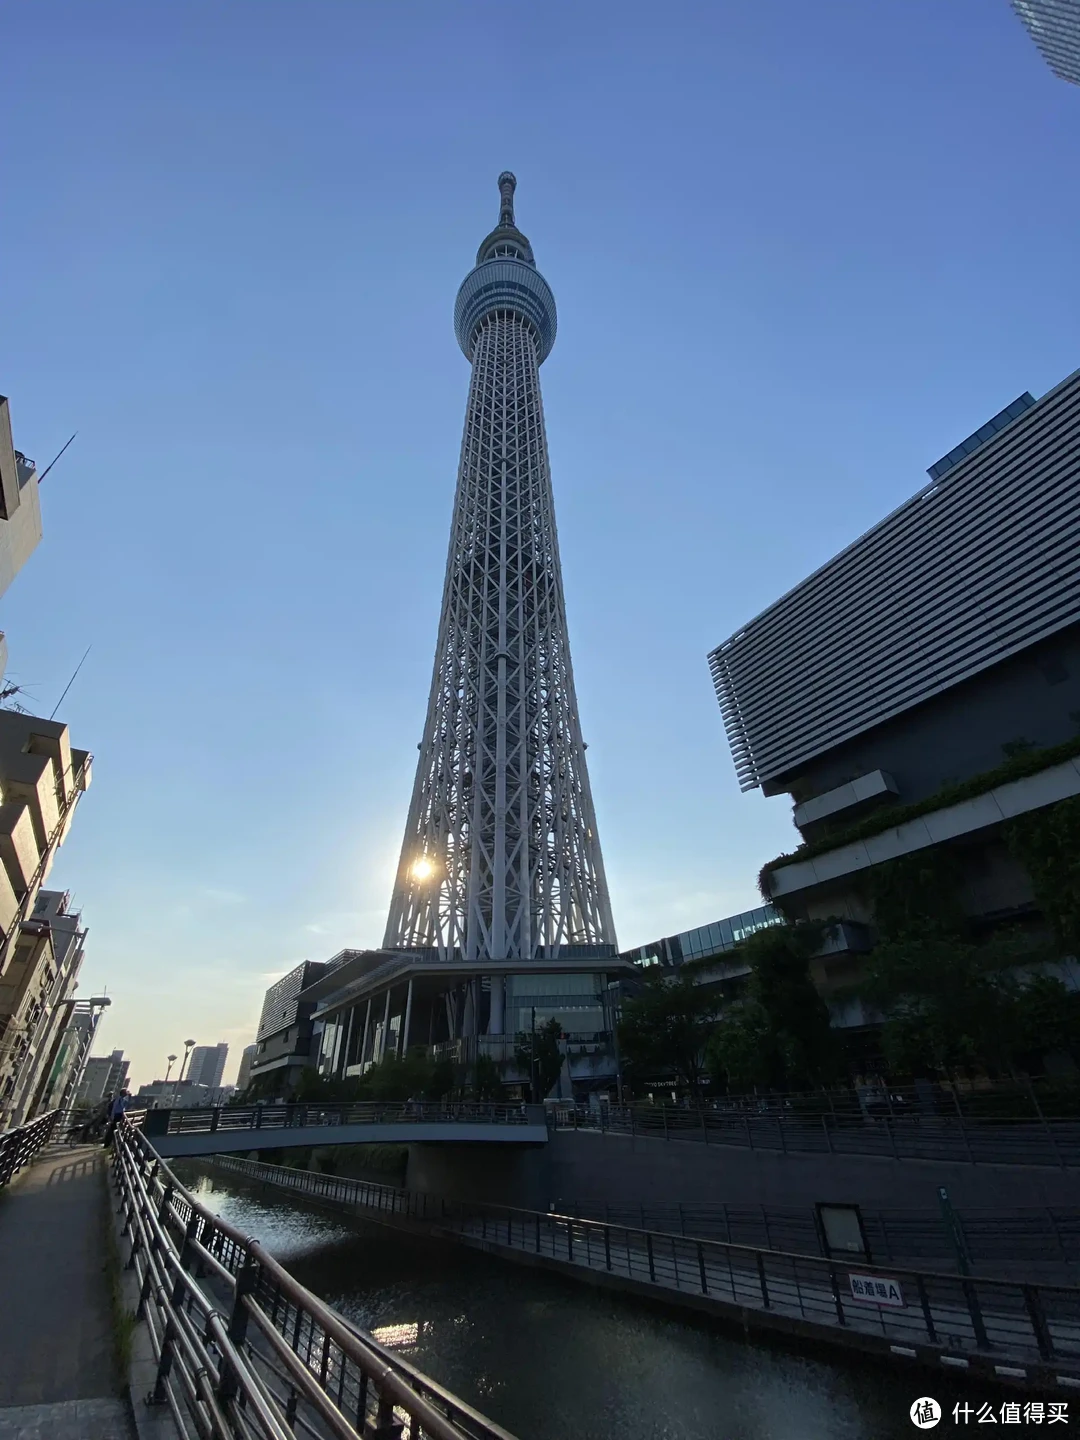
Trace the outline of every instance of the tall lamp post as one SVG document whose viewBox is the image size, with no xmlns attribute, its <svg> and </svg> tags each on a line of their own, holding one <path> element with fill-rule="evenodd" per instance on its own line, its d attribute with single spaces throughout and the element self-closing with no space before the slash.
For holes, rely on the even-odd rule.
<svg viewBox="0 0 1080 1440">
<path fill-rule="evenodd" d="M 172 1067 L 178 1057 L 174 1054 L 171 1054 L 166 1057 L 168 1063 L 165 1078 L 165 1083 L 168 1083 L 170 1076 Z"/>
<path fill-rule="evenodd" d="M 621 1108 L 623 1102 L 623 1079 L 618 1037 L 618 1027 L 621 1010 L 621 981 L 608 982 L 607 988 L 616 1067 L 617 1102 Z"/>
<path fill-rule="evenodd" d="M 178 1077 L 178 1083 L 183 1081 L 185 1072 L 189 1061 L 191 1051 L 196 1043 L 193 1039 L 188 1039 L 184 1041 L 184 1049 L 185 1051 L 180 1073 Z"/>
</svg>

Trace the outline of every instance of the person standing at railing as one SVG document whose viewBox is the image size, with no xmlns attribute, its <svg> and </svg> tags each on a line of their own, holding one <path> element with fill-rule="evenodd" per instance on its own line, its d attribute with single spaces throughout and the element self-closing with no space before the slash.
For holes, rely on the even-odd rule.
<svg viewBox="0 0 1080 1440">
<path fill-rule="evenodd" d="M 131 1100 L 130 1092 L 125 1088 L 116 1095 L 109 1106 L 108 1115 L 108 1121 L 103 1142 L 104 1147 L 110 1146 L 116 1126 L 122 1118 Z"/>
</svg>

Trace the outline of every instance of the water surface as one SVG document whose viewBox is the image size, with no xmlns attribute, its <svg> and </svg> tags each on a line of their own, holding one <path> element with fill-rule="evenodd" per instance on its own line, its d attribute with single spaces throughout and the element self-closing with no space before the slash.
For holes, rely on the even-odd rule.
<svg viewBox="0 0 1080 1440">
<path fill-rule="evenodd" d="M 931 1393 L 950 1411 L 961 1392 L 920 1371 L 898 1372 L 845 1359 L 808 1358 L 769 1344 L 753 1344 L 629 1299 L 449 1244 L 421 1239 L 315 1208 L 308 1202 L 228 1174 L 189 1164 L 176 1168 L 204 1204 L 262 1242 L 310 1289 L 523 1440 L 887 1440 L 919 1434 L 907 1413 L 915 1397 Z M 999 1402 L 1000 1396 L 969 1394 L 967 1400 Z M 955 1432 L 949 1419 L 935 1433 Z"/>
</svg>

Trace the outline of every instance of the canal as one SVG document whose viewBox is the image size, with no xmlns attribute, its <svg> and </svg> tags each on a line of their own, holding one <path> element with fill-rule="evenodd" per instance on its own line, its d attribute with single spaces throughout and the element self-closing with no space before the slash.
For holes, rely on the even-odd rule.
<svg viewBox="0 0 1080 1440">
<path fill-rule="evenodd" d="M 954 1400 L 1000 1400 L 992 1395 L 965 1395 L 931 1375 L 801 1356 L 772 1345 L 756 1345 L 637 1302 L 456 1246 L 414 1238 L 368 1222 L 345 1220 L 301 1200 L 193 1161 L 176 1165 L 177 1173 L 205 1205 L 263 1243 L 312 1291 L 523 1440 L 889 1440 L 918 1433 L 908 1415 L 914 1398 L 931 1393 L 946 1411 L 937 1433 L 952 1432 L 951 1411 Z"/>
</svg>

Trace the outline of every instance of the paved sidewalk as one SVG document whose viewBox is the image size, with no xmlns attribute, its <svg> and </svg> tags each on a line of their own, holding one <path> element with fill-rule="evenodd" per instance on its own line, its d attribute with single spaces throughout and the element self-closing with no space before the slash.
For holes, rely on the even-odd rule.
<svg viewBox="0 0 1080 1440">
<path fill-rule="evenodd" d="M 125 1440 L 131 1433 L 115 1370 L 112 1319 L 105 1242 L 109 1214 L 104 1168 L 107 1152 L 101 1147 L 52 1145 L 0 1195 L 0 1436 L 84 1437 L 88 1440 Z"/>
</svg>

